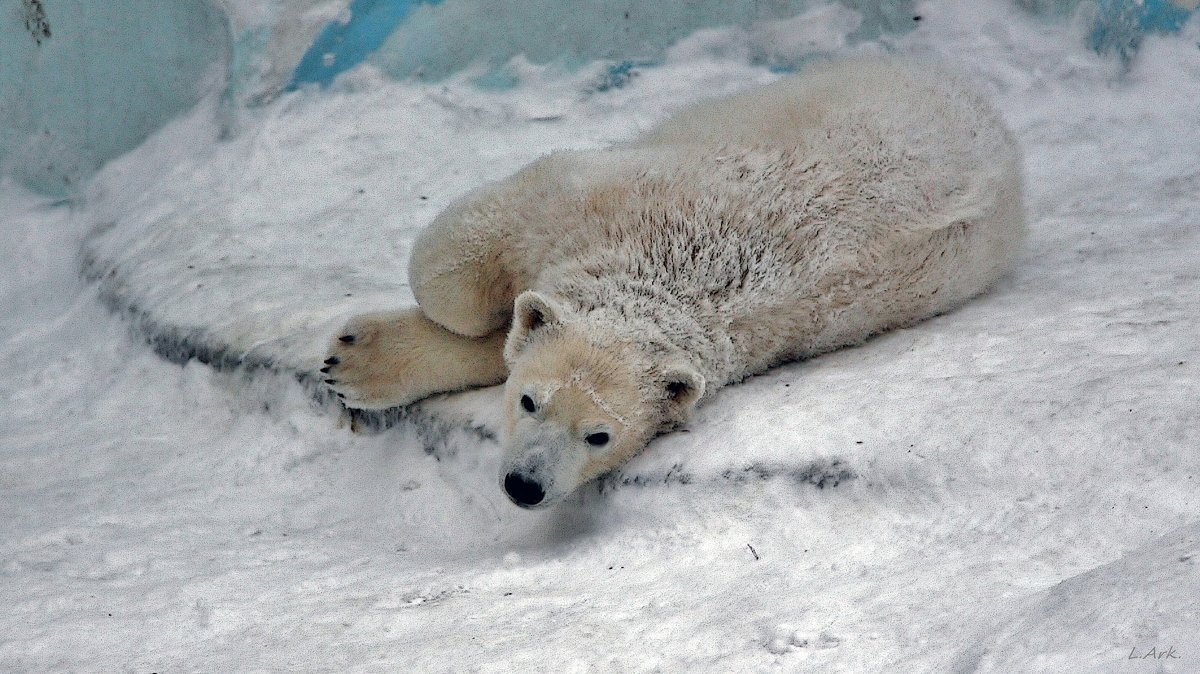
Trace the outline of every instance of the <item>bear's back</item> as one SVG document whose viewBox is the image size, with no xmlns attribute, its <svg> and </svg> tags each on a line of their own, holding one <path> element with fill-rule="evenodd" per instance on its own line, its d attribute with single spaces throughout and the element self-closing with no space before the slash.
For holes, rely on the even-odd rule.
<svg viewBox="0 0 1200 674">
<path fill-rule="evenodd" d="M 897 57 L 859 57 L 812 66 L 801 74 L 718 101 L 703 102 L 687 108 L 635 140 L 631 146 L 680 145 L 793 147 L 811 142 L 812 135 L 833 138 L 866 127 L 902 142 L 916 154 L 941 158 L 997 159 L 1013 155 L 1014 143 L 995 110 L 971 82 L 935 61 Z"/>
<path fill-rule="evenodd" d="M 614 254 L 593 258 L 592 273 L 623 270 L 691 304 L 702 322 L 715 330 L 729 329 L 739 355 L 729 372 L 746 374 L 783 360 L 822 352 L 950 309 L 987 288 L 1007 269 L 1023 236 L 1019 153 L 1015 141 L 987 100 L 964 79 L 931 63 L 890 58 L 858 58 L 813 68 L 809 72 L 721 101 L 704 103 L 684 111 L 631 144 L 605 153 L 619 178 L 592 183 L 592 195 L 603 194 L 609 207 L 596 210 L 582 231 L 606 230 Z"/>
</svg>

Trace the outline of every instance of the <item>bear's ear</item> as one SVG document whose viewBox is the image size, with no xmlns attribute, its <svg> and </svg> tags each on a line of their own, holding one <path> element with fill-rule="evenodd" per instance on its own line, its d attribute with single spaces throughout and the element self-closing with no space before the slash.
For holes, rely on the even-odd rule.
<svg viewBox="0 0 1200 674">
<path fill-rule="evenodd" d="M 704 393 L 705 389 L 705 379 L 696 369 L 689 364 L 676 364 L 666 370 L 663 376 L 663 384 L 669 410 L 674 421 L 681 422 L 686 419 L 692 409 Z"/>
<path fill-rule="evenodd" d="M 545 296 L 531 290 L 524 292 L 515 299 L 512 325 L 505 344 L 505 359 L 510 362 L 516 358 L 528 343 L 533 333 L 542 328 L 559 325 L 566 314 L 562 307 Z"/>
</svg>

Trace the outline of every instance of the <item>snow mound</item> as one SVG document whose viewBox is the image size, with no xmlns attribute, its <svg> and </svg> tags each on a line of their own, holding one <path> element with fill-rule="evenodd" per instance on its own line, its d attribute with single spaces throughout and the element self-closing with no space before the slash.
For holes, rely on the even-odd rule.
<svg viewBox="0 0 1200 674">
<path fill-rule="evenodd" d="M 636 104 L 619 100 L 495 99 L 464 85 L 456 90 L 415 89 L 378 82 L 379 91 L 328 96 L 295 95 L 274 115 L 255 120 L 256 126 L 215 151 L 203 151 L 174 168 L 152 189 L 125 200 L 122 182 L 137 180 L 128 167 L 155 163 L 146 157 L 185 144 L 211 114 L 207 109 L 175 125 L 142 150 L 113 165 L 102 188 L 110 199 L 123 202 L 119 215 L 97 227 L 83 244 L 84 276 L 97 281 L 103 302 L 129 321 L 159 354 L 178 363 L 196 359 L 221 369 L 262 369 L 290 374 L 322 396 L 318 375 L 327 345 L 347 319 L 360 313 L 416 305 L 407 286 L 407 260 L 412 239 L 451 199 L 483 179 L 499 178 L 556 147 L 599 146 L 659 117 L 660 111 L 640 110 L 641 119 L 611 123 L 612 108 Z M 500 389 L 439 396 L 404 410 L 353 414 L 364 429 L 381 429 L 401 422 L 416 425 L 430 452 L 453 454 L 452 431 L 463 431 L 480 443 L 496 440 Z M 839 457 L 780 461 L 751 455 L 747 460 L 705 471 L 703 476 L 737 480 L 781 474 L 826 487 L 856 475 Z M 732 90 L 766 79 L 760 71 L 699 70 L 673 107 L 698 98 L 714 87 Z M 608 485 L 700 480 L 681 464 L 654 465 L 646 470 L 613 476 Z M 327 124 L 335 118 L 355 119 L 352 125 Z M 563 83 L 572 90 L 591 75 Z M 472 146 L 468 152 L 446 152 L 446 148 Z M 485 112 L 500 101 L 500 113 Z"/>
<path fill-rule="evenodd" d="M 236 137 L 214 144 L 204 139 L 217 133 L 214 110 L 203 107 L 112 167 L 97 187 L 98 212 L 111 214 L 84 243 L 84 266 L 110 307 L 126 315 L 159 352 L 180 362 L 194 357 L 219 367 L 265 368 L 290 374 L 319 392 L 314 375 L 336 330 L 354 314 L 414 305 L 404 270 L 414 235 L 455 197 L 557 148 L 599 147 L 628 137 L 691 101 L 727 93 L 775 78 L 752 65 L 711 57 L 684 43 L 686 57 L 643 73 L 644 87 L 586 93 L 596 70 L 569 75 L 525 64 L 529 85 L 513 92 L 480 92 L 465 75 L 442 86 L 395 84 L 366 67 L 332 93 L 299 92 L 246 116 Z M 880 336 L 867 345 L 789 366 L 725 391 L 702 407 L 690 429 L 665 438 L 606 485 L 783 477 L 823 487 L 861 476 L 870 481 L 905 481 L 917 474 L 925 436 L 943 421 L 947 403 L 956 408 L 954 436 L 964 415 L 981 415 L 1022 437 L 1064 386 L 1094 387 L 1094 369 L 1130 372 L 1112 385 L 1132 392 L 1146 373 L 1170 373 L 1190 358 L 1190 347 L 1172 339 L 1177 323 L 1200 312 L 1200 295 L 1177 292 L 1200 249 L 1199 234 L 1176 215 L 1197 209 L 1188 197 L 1196 150 L 1180 142 L 1163 152 L 1157 136 L 1122 137 L 1123 129 L 1148 122 L 1180 139 L 1193 137 L 1198 120 L 1131 88 L 1096 94 L 1116 74 L 1111 61 L 1059 48 L 1049 54 L 1028 34 L 1008 34 L 995 23 L 994 49 L 1030 61 L 975 71 L 990 82 L 1026 150 L 1032 242 L 1015 275 L 963 309 L 913 328 Z M 497 437 L 498 391 L 439 397 L 401 412 L 360 415 L 366 427 L 384 427 L 402 419 L 418 425 L 430 451 L 445 451 L 447 428 L 467 429 L 484 442 Z M 853 413 L 860 381 L 872 381 L 881 400 L 902 400 L 910 418 Z M 1171 98 L 1170 80 L 1149 69 L 1126 77 Z M 1117 226 L 1096 224 L 1093 213 L 1135 210 L 1142 216 Z M 1005 438 L 967 433 L 953 453 Z M 1064 170 L 1069 166 L 1103 167 L 1104 175 Z M 1094 185 L 1115 175 L 1119 182 L 1098 193 Z M 1152 304 L 1158 319 L 1150 324 L 1139 319 Z M 1148 255 L 1159 261 L 1155 268 L 1136 271 Z M 148 171 L 157 177 L 148 189 L 139 187 Z M 1176 68 L 1198 67 L 1184 55 Z M 1163 194 L 1151 204 L 1141 194 Z M 191 151 L 179 162 L 179 146 Z"/>
<path fill-rule="evenodd" d="M 1200 609 L 1194 599 L 1200 595 L 1200 520 L 1172 531 L 1113 562 L 1065 580 L 1020 602 L 1010 622 L 978 645 L 978 655 L 970 668 L 977 672 L 1060 671 L 1100 674 L 1119 670 L 1121 666 L 1153 666 L 1155 672 L 1194 672 L 1195 635 L 1200 634 Z"/>
</svg>

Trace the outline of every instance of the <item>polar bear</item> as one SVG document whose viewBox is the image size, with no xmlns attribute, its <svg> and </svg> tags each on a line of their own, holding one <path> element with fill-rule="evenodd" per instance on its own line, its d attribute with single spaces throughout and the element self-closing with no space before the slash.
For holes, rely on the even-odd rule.
<svg viewBox="0 0 1200 674">
<path fill-rule="evenodd" d="M 525 508 L 546 507 L 639 453 L 652 438 L 683 423 L 698 402 L 725 386 L 787 361 L 811 357 L 950 310 L 988 288 L 1007 269 L 1023 237 L 1020 158 L 1014 139 L 983 95 L 963 78 L 929 62 L 876 56 L 831 63 L 736 96 L 685 110 L 632 142 L 601 150 L 554 152 L 496 184 L 481 187 L 448 208 L 419 236 L 412 253 L 408 280 L 421 309 L 357 317 L 332 342 L 324 379 L 348 408 L 375 409 L 404 405 L 432 394 L 506 382 L 502 488 L 513 502 Z"/>
</svg>

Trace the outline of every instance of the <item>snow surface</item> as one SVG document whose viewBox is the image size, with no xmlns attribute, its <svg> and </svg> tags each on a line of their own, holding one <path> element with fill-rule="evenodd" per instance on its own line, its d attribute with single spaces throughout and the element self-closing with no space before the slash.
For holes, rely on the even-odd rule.
<svg viewBox="0 0 1200 674">
<path fill-rule="evenodd" d="M 64 206 L 0 184 L 1 222 L 9 245 L 0 251 L 0 401 L 0 669 L 8 671 L 595 671 L 1200 671 L 1200 349 L 1196 341 L 1200 294 L 1200 23 L 1193 19 L 1180 36 L 1148 38 L 1129 67 L 1083 49 L 1084 26 L 1035 19 L 1006 4 L 920 2 L 920 26 L 890 46 L 943 54 L 986 82 L 1025 148 L 1031 238 L 1015 273 L 992 293 L 947 316 L 731 387 L 704 406 L 688 431 L 662 437 L 622 473 L 550 512 L 520 512 L 499 493 L 496 444 L 448 423 L 432 455 L 427 429 L 404 423 L 377 434 L 357 434 L 292 376 L 165 362 L 103 305 L 120 289 L 79 279 L 78 248 L 128 263 L 129 292 L 180 293 L 208 280 L 219 288 L 190 289 L 195 327 L 245 333 L 246 344 L 300 368 L 319 348 L 308 337 L 403 287 L 383 272 L 406 257 L 404 241 L 455 196 L 556 147 L 593 147 L 629 137 L 688 102 L 771 80 L 736 31 L 698 33 L 620 90 L 589 90 L 590 74 L 514 63 L 523 81 L 511 92 L 480 92 L 465 74 L 438 85 L 394 83 L 363 67 L 329 93 L 298 92 L 229 121 L 203 106 L 100 174 L 86 202 Z M 247 300 L 234 292 L 260 296 L 259 322 L 220 324 L 223 313 Z M 433 411 L 487 410 L 488 391 Z M 191 223 L 192 271 L 180 264 L 178 231 Z M 289 301 L 305 308 L 283 324 L 275 307 Z M 167 295 L 149 294 L 137 303 L 169 311 Z M 1128 659 L 1172 647 L 1175 659 Z M 218 269 L 246 280 L 230 290 Z"/>
</svg>

